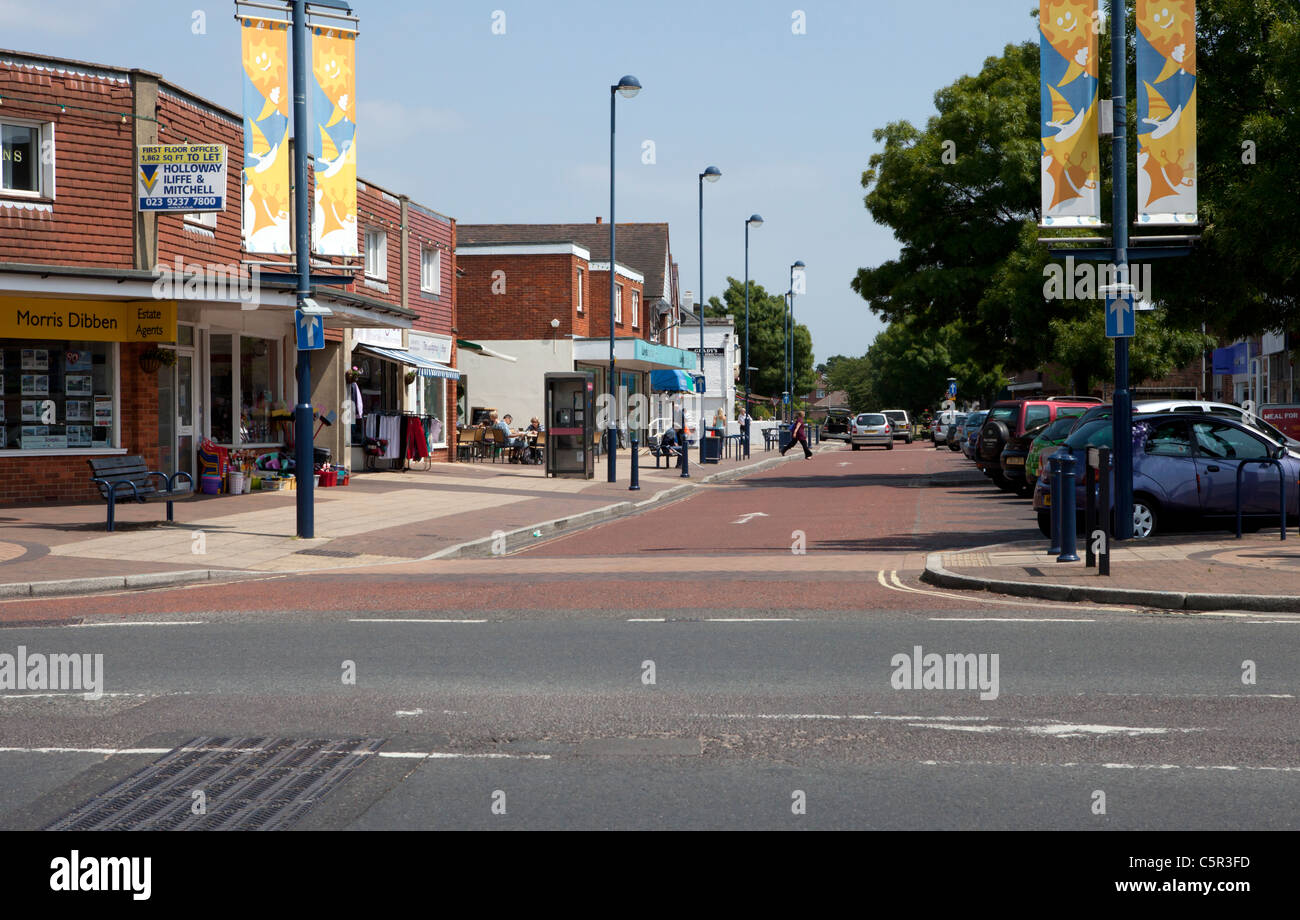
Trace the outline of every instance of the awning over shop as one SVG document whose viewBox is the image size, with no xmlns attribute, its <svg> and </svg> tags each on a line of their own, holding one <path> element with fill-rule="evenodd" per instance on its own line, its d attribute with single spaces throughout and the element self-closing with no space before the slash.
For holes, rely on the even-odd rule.
<svg viewBox="0 0 1300 920">
<path fill-rule="evenodd" d="M 428 360 L 401 349 L 387 348 L 362 343 L 354 346 L 354 350 L 388 361 L 405 365 L 416 369 L 422 377 L 443 377 L 451 379 L 459 379 L 460 375 L 459 371 Z"/>
<path fill-rule="evenodd" d="M 459 347 L 467 349 L 486 356 L 496 358 L 510 362 L 518 362 L 516 357 L 500 353 L 478 343 L 458 338 L 457 342 Z"/>
<path fill-rule="evenodd" d="M 652 370 L 651 375 L 651 391 L 656 392 L 696 392 L 697 381 L 695 376 L 680 370 Z"/>
</svg>

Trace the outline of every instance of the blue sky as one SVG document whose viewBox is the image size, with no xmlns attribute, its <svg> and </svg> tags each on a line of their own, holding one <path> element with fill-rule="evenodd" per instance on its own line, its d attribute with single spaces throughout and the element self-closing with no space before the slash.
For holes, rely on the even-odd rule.
<svg viewBox="0 0 1300 920">
<path fill-rule="evenodd" d="M 898 250 L 891 233 L 873 223 L 862 202 L 860 175 L 876 146 L 871 131 L 897 119 L 923 123 L 933 111 L 933 93 L 1012 43 L 1036 38 L 1031 0 L 661 0 L 642 4 L 566 0 L 355 0 L 362 31 L 358 52 L 359 174 L 467 223 L 589 221 L 608 214 L 608 87 L 628 72 L 646 87 L 637 98 L 618 102 L 618 220 L 667 221 L 685 289 L 698 289 L 697 176 L 708 164 L 720 167 L 724 178 L 705 189 L 705 289 L 718 295 L 727 277 L 744 274 L 744 219 L 758 211 L 767 223 L 751 232 L 750 277 L 771 290 L 785 291 L 791 262 L 806 261 L 808 292 L 797 301 L 797 318 L 811 328 L 816 358 L 864 352 L 882 326 L 848 286 L 858 267 L 890 259 Z M 0 0 L 0 47 L 146 69 L 232 109 L 240 109 L 239 37 L 230 0 Z M 206 35 L 192 33 L 195 10 L 206 13 Z M 643 141 L 655 142 L 655 164 L 642 163 Z M 492 34 L 494 11 L 505 12 L 505 34 Z M 796 9 L 806 16 L 806 35 L 791 31 Z"/>
</svg>

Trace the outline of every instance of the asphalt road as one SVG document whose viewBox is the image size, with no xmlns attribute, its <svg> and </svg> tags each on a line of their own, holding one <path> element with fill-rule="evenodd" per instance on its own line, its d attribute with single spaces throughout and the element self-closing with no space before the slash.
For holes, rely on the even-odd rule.
<svg viewBox="0 0 1300 920">
<path fill-rule="evenodd" d="M 1037 532 L 1026 503 L 985 487 L 927 488 L 923 476 L 964 468 L 959 456 L 918 444 L 888 452 L 830 451 L 641 515 L 551 540 L 511 557 L 348 571 L 183 589 L 0 605 L 0 652 L 102 654 L 104 695 L 0 689 L 0 828 L 42 828 L 197 738 L 222 756 L 261 750 L 267 739 L 373 739 L 376 749 L 345 757 L 351 771 L 293 823 L 298 828 L 1300 829 L 1300 721 L 1294 717 L 1300 674 L 1300 623 L 1246 617 L 1153 615 L 1125 608 L 1074 607 L 932 591 L 919 585 L 906 562 L 927 550 L 988 543 Z M 913 690 L 898 685 L 927 654 L 985 656 L 962 688 Z M 159 797 L 158 808 L 187 810 L 200 784 Z M 791 552 L 793 532 L 804 531 L 806 553 Z"/>
</svg>

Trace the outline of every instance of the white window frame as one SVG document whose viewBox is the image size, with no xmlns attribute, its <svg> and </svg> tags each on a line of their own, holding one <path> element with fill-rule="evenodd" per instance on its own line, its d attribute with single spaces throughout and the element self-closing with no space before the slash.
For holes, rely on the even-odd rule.
<svg viewBox="0 0 1300 920">
<path fill-rule="evenodd" d="M 368 227 L 365 231 L 365 277 L 379 281 L 387 281 L 387 233 L 381 229 Z M 371 244 L 372 234 L 377 241 L 377 245 Z M 374 255 L 373 263 L 371 256 L 373 251 Z"/>
<path fill-rule="evenodd" d="M 0 125 L 20 126 L 38 129 L 38 157 L 41 161 L 38 173 L 38 189 L 34 191 L 0 188 L 0 198 L 19 198 L 31 200 L 54 200 L 56 196 L 56 172 L 55 165 L 57 158 L 55 140 L 55 125 L 51 122 L 41 122 L 28 119 L 0 117 Z M 44 152 L 47 145 L 52 153 L 48 163 L 44 162 Z"/>
<path fill-rule="evenodd" d="M 623 285 L 616 283 L 615 318 L 615 323 L 620 325 L 623 321 L 623 312 L 622 308 L 623 302 Z"/>
<path fill-rule="evenodd" d="M 433 247 L 421 247 L 421 291 L 439 296 L 441 295 L 441 251 Z M 432 255 L 432 267 L 426 263 Z"/>
<path fill-rule="evenodd" d="M 217 220 L 218 212 L 212 211 L 207 212 L 188 212 L 183 215 L 185 223 L 191 224 L 208 229 L 213 230 L 217 229 Z"/>
<path fill-rule="evenodd" d="M 631 293 L 631 325 L 634 329 L 639 328 L 640 293 L 634 289 Z"/>
<path fill-rule="evenodd" d="M 583 268 L 577 268 L 577 313 L 582 314 L 584 310 L 584 294 L 585 272 Z"/>
</svg>

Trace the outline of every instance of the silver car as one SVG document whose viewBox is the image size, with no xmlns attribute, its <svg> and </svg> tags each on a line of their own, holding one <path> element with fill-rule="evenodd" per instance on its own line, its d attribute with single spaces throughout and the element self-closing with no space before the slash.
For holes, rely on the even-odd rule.
<svg viewBox="0 0 1300 920">
<path fill-rule="evenodd" d="M 894 445 L 894 433 L 890 421 L 885 415 L 878 413 L 861 413 L 853 419 L 850 426 L 850 442 L 854 451 L 858 450 L 863 446 L 877 446 L 892 450 Z"/>
</svg>

